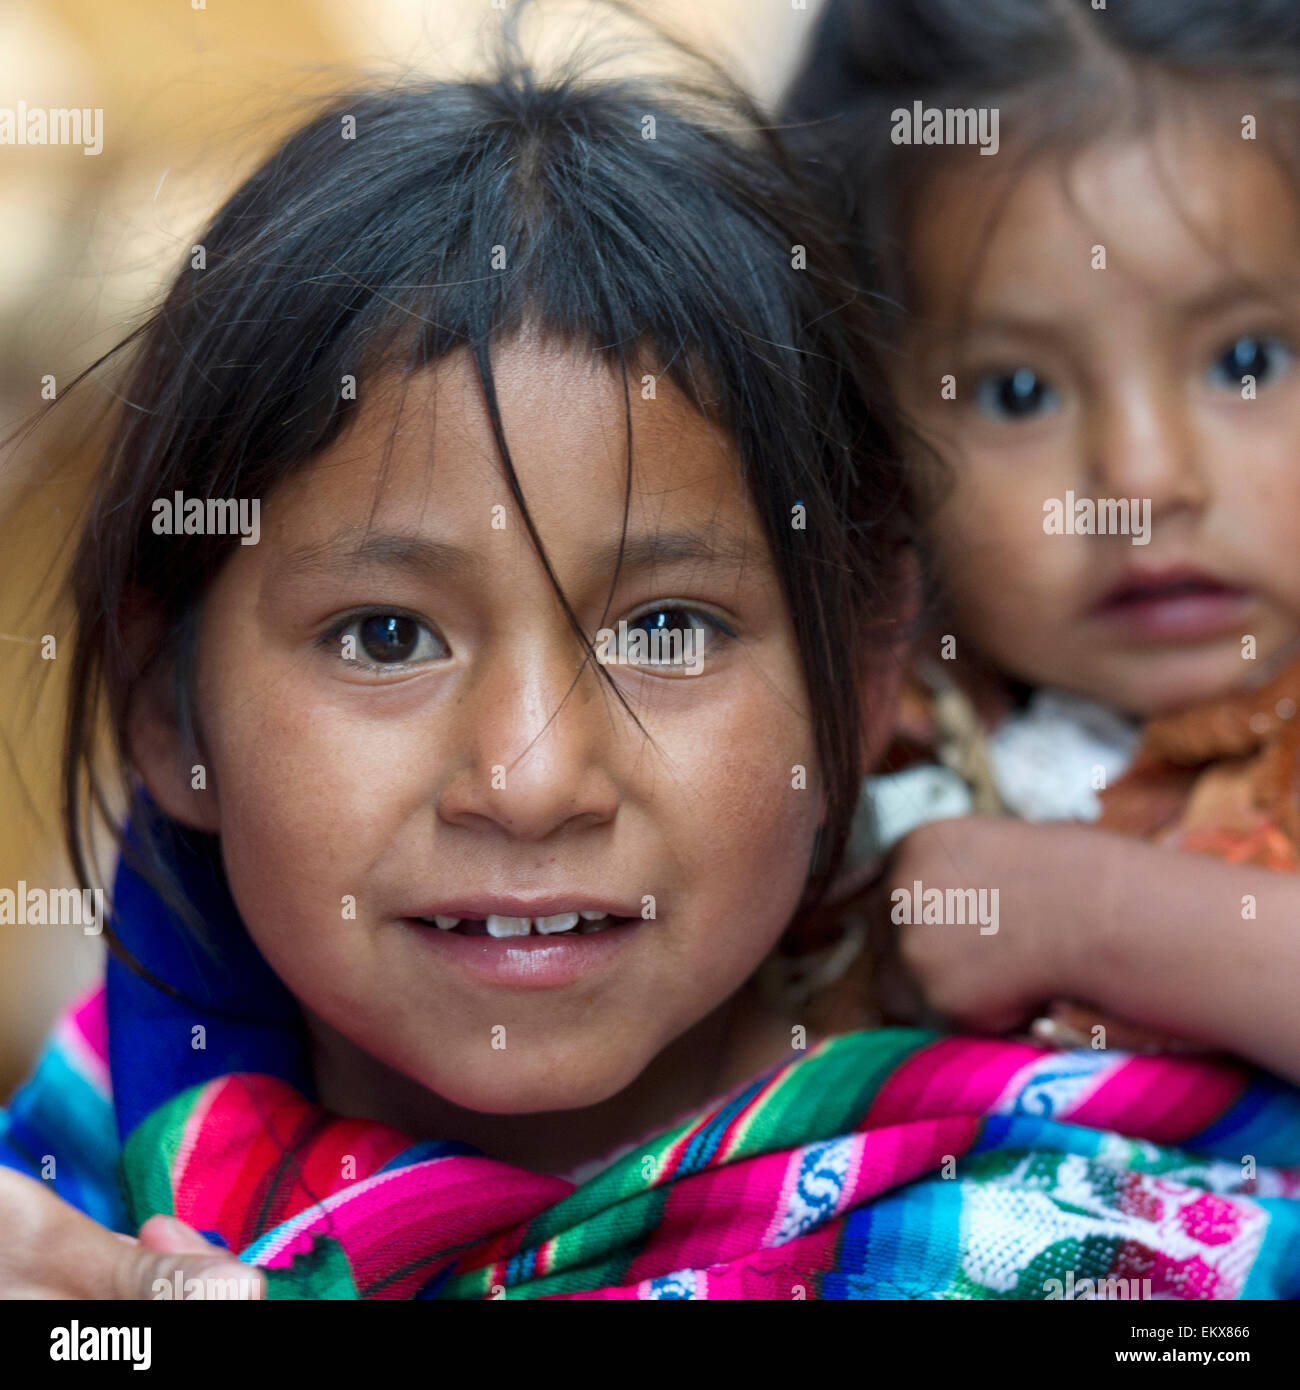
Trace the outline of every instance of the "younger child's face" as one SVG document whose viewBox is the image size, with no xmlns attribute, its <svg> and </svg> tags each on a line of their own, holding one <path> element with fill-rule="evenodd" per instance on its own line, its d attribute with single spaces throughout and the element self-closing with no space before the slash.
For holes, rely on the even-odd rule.
<svg viewBox="0 0 1300 1390">
<path fill-rule="evenodd" d="M 705 645 L 698 675 L 645 666 L 609 666 L 647 738 L 583 658 L 507 488 L 475 376 L 462 356 L 412 378 L 395 439 L 393 393 L 366 402 L 351 433 L 264 503 L 261 543 L 236 549 L 211 589 L 201 624 L 198 685 L 202 735 L 210 759 L 207 809 L 240 912 L 266 958 L 307 1009 L 356 1047 L 455 1104 L 480 1111 L 527 1112 L 593 1105 L 627 1086 L 664 1047 L 732 995 L 771 949 L 801 899 L 821 804 L 809 707 L 787 605 L 729 444 L 662 378 L 652 402 L 632 390 L 634 474 L 623 566 L 611 595 L 625 502 L 625 416 L 622 380 L 588 358 L 517 344 L 496 354 L 503 420 L 522 488 L 558 578 L 586 631 L 696 626 Z M 530 907 L 549 917 L 584 908 L 637 918 L 599 933 L 501 938 L 440 930 L 433 917 L 528 916 Z M 791 789 L 794 765 L 808 769 L 808 790 Z"/>
<path fill-rule="evenodd" d="M 1261 674 L 1300 634 L 1300 218 L 1291 185 L 1259 144 L 1196 127 L 1165 128 L 1152 139 L 1106 140 L 1064 166 L 1049 155 L 1008 185 L 989 175 L 984 159 L 936 179 L 915 223 L 917 327 L 901 387 L 909 405 L 950 466 L 952 488 L 936 519 L 932 537 L 951 598 L 956 635 L 997 668 L 1025 681 L 1066 687 L 1138 715 L 1217 696 Z M 1127 530 L 1123 511 L 1087 510 L 1097 499 L 1127 499 Z M 942 399 L 943 375 L 956 377 L 956 400 Z M 971 317 L 964 338 L 954 330 L 965 305 Z M 1255 377 L 1255 399 L 1242 399 L 1245 376 Z"/>
</svg>

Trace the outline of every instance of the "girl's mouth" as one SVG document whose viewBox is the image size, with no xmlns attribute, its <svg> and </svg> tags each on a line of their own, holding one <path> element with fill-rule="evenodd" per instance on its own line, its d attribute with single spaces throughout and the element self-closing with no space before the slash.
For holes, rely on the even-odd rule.
<svg viewBox="0 0 1300 1390">
<path fill-rule="evenodd" d="M 439 960 L 441 968 L 450 968 L 482 985 L 527 991 L 569 988 L 594 975 L 639 940 L 645 939 L 647 928 L 656 925 L 636 917 L 577 910 L 538 917 L 517 917 L 492 914 L 485 917 L 418 916 L 404 919 L 419 942 Z"/>
<path fill-rule="evenodd" d="M 580 910 L 534 917 L 517 917 L 493 914 L 483 918 L 442 916 L 415 918 L 424 925 L 467 936 L 486 936 L 498 939 L 517 938 L 530 936 L 591 935 L 641 919 L 614 916 L 603 912 Z"/>
</svg>

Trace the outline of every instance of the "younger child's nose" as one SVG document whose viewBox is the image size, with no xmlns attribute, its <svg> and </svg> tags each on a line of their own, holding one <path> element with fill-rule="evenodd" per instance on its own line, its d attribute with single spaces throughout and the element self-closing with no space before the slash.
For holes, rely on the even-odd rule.
<svg viewBox="0 0 1300 1390">
<path fill-rule="evenodd" d="M 1189 404 L 1176 389 L 1148 382 L 1132 384 L 1099 407 L 1088 437 L 1089 468 L 1100 496 L 1149 499 L 1153 516 L 1204 506 L 1209 494 Z"/>
</svg>

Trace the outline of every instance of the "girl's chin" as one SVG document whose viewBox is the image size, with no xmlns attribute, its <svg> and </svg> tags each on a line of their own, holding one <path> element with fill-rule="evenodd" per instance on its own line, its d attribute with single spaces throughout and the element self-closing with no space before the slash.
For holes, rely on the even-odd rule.
<svg viewBox="0 0 1300 1390">
<path fill-rule="evenodd" d="M 624 1086 L 575 1090 L 557 1088 L 552 1085 L 539 1085 L 535 1087 L 518 1087 L 507 1089 L 485 1088 L 481 1090 L 456 1089 L 454 1093 L 438 1092 L 440 1099 L 465 1111 L 486 1116 L 528 1116 L 589 1109 L 617 1094 Z"/>
<path fill-rule="evenodd" d="M 583 1109 L 602 1104 L 632 1084 L 643 1071 L 646 1059 L 630 1056 L 624 1065 L 606 1052 L 596 1068 L 569 1065 L 550 1056 L 538 1065 L 520 1067 L 507 1050 L 501 1055 L 501 1067 L 484 1067 L 480 1060 L 467 1060 L 465 1066 L 448 1069 L 442 1057 L 436 1074 L 421 1078 L 421 1083 L 442 1101 L 468 1111 L 488 1115 L 524 1115 Z"/>
</svg>

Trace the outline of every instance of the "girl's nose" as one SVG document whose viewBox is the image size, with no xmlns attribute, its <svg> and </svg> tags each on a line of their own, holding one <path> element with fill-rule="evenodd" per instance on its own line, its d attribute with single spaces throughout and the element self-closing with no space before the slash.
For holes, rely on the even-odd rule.
<svg viewBox="0 0 1300 1390">
<path fill-rule="evenodd" d="M 1098 407 L 1089 428 L 1087 444 L 1089 470 L 1099 496 L 1150 499 L 1152 517 L 1166 515 L 1181 510 L 1200 510 L 1208 500 L 1209 492 L 1189 401 L 1171 384 L 1136 381 L 1127 384 Z"/>
<path fill-rule="evenodd" d="M 467 828 L 497 828 L 520 840 L 540 841 L 562 829 L 598 826 L 611 821 L 619 805 L 619 786 L 609 761 L 612 734 L 622 712 L 612 691 L 606 699 L 597 687 L 602 675 L 590 667 L 577 676 L 582 656 L 575 643 L 541 641 L 525 650 L 500 648 L 482 663 L 466 686 L 450 729 L 452 768 L 438 792 L 437 809 L 441 820 Z"/>
</svg>

